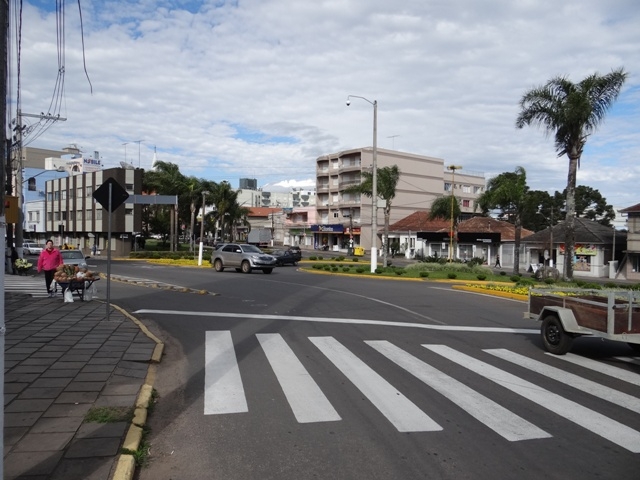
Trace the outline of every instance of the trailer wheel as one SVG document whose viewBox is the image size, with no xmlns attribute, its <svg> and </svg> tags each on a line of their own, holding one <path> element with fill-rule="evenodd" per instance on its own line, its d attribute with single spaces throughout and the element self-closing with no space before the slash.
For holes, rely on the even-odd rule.
<svg viewBox="0 0 640 480">
<path fill-rule="evenodd" d="M 573 336 L 565 332 L 559 319 L 553 315 L 548 315 L 543 319 L 541 329 L 542 340 L 547 351 L 556 355 L 564 355 L 570 350 L 573 340 Z"/>
</svg>

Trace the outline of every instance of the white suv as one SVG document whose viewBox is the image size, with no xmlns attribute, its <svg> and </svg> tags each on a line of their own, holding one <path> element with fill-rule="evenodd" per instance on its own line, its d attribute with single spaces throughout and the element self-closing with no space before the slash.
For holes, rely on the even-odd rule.
<svg viewBox="0 0 640 480">
<path fill-rule="evenodd" d="M 23 253 L 25 254 L 34 255 L 38 255 L 42 252 L 43 248 L 43 247 L 35 243 L 29 242 L 24 242 L 23 245 Z"/>
</svg>

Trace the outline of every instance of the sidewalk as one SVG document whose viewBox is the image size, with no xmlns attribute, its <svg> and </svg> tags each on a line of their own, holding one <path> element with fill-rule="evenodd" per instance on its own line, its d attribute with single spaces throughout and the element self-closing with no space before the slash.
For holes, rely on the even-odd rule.
<svg viewBox="0 0 640 480">
<path fill-rule="evenodd" d="M 123 439 L 132 450 L 137 449 L 142 429 L 134 424 L 144 424 L 155 368 L 150 365 L 161 357 L 162 344 L 139 323 L 113 306 L 106 320 L 106 303 L 99 301 L 64 303 L 62 297 L 37 299 L 23 294 L 5 293 L 5 340 L 4 415 L 4 479 L 45 480 L 79 479 L 88 480 L 130 479 L 133 475 L 133 459 L 131 455 L 120 455 Z M 136 405 L 144 407 L 137 409 L 133 422 L 90 423 L 83 418 L 93 407 L 130 407 L 132 412 Z"/>
</svg>

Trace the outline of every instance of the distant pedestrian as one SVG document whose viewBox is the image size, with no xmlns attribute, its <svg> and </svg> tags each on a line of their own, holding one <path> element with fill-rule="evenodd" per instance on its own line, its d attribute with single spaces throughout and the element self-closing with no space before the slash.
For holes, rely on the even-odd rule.
<svg viewBox="0 0 640 480">
<path fill-rule="evenodd" d="M 501 268 L 500 257 L 499 253 L 498 255 L 497 253 L 496 258 L 495 268 Z"/>
<path fill-rule="evenodd" d="M 64 263 L 59 250 L 55 249 L 52 240 L 48 240 L 45 247 L 38 258 L 37 269 L 38 273 L 44 270 L 45 278 L 45 283 L 49 297 L 54 297 L 55 293 L 51 289 L 51 284 L 54 278 L 55 272 L 58 266 Z"/>
<path fill-rule="evenodd" d="M 95 256 L 97 251 L 97 245 L 95 242 L 92 247 L 92 255 Z"/>
<path fill-rule="evenodd" d="M 11 263 L 13 276 L 17 274 L 16 262 L 19 258 L 19 256 L 15 247 L 11 247 Z"/>
</svg>

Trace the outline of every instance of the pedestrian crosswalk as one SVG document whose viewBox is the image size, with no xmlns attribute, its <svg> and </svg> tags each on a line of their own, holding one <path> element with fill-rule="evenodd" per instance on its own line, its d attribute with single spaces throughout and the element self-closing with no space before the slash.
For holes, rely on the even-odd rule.
<svg viewBox="0 0 640 480">
<path fill-rule="evenodd" d="M 575 355 L 551 356 L 546 363 L 503 348 L 480 350 L 473 356 L 442 344 L 423 344 L 425 355 L 410 353 L 386 340 L 363 341 L 371 350 L 373 357 L 357 355 L 332 336 L 315 336 L 307 339 L 341 375 L 348 379 L 391 425 L 400 432 L 438 432 L 445 428 L 432 418 L 438 413 L 427 411 L 430 406 L 418 405 L 370 365 L 379 365 L 379 354 L 408 373 L 505 439 L 512 442 L 553 437 L 553 433 L 538 426 L 535 419 L 524 418 L 500 403 L 499 391 L 508 391 L 601 437 L 633 453 L 640 453 L 640 432 L 615 419 L 566 397 L 566 386 L 625 410 L 624 415 L 640 415 L 640 398 L 562 370 L 569 362 L 583 368 L 596 371 L 635 386 L 640 386 L 640 374 Z M 297 422 L 302 423 L 333 422 L 342 420 L 343 413 L 337 412 L 329 395 L 323 392 L 284 337 L 275 333 L 259 333 L 256 337 Z M 230 331 L 208 331 L 206 335 L 205 360 L 205 415 L 249 412 L 245 390 Z M 492 398 L 471 388 L 466 376 L 464 382 L 442 371 L 442 358 L 459 374 L 460 368 L 499 388 L 488 388 Z M 565 396 L 553 392 L 548 382 L 561 384 Z M 423 358 L 428 358 L 440 368 L 435 367 Z M 524 380 L 527 375 L 534 380 Z"/>
<path fill-rule="evenodd" d="M 47 292 L 44 280 L 44 276 L 37 276 L 29 275 L 25 276 L 15 275 L 5 275 L 4 280 L 4 289 L 5 293 L 17 293 L 30 295 L 34 297 L 47 297 Z M 61 294 L 60 289 L 57 293 Z"/>
</svg>

